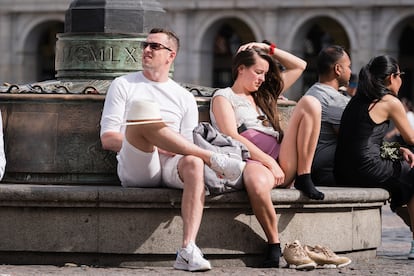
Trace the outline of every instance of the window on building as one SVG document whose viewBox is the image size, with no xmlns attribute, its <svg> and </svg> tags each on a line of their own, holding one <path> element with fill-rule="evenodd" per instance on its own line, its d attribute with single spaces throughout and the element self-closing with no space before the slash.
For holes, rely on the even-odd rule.
<svg viewBox="0 0 414 276">
<path fill-rule="evenodd" d="M 214 41 L 214 46 L 213 79 L 213 87 L 218 87 L 220 88 L 230 86 L 232 85 L 232 75 L 231 68 L 232 58 L 242 43 L 240 36 L 236 32 L 231 26 L 227 24 L 223 24 L 216 35 Z"/>
<path fill-rule="evenodd" d="M 52 22 L 43 27 L 42 31 L 39 34 L 39 38 L 37 56 L 37 80 L 39 81 L 50 80 L 55 78 L 56 71 L 55 70 L 55 57 L 56 33 L 62 33 L 64 29 L 64 24 L 59 22 Z"/>
<path fill-rule="evenodd" d="M 399 92 L 399 96 L 402 98 L 407 98 L 409 101 L 414 102 L 414 55 L 414 17 L 403 29 L 399 41 L 399 55 L 398 59 L 401 70 L 405 72 L 403 79 L 402 85 Z"/>
<path fill-rule="evenodd" d="M 305 91 L 317 81 L 318 79 L 316 64 L 317 57 L 320 51 L 325 47 L 329 45 L 336 44 L 342 46 L 349 52 L 350 45 L 348 37 L 343 27 L 331 18 L 323 17 L 314 20 L 310 25 L 305 37 L 304 46 L 304 57 L 308 64 L 307 68 L 303 75 L 303 91 Z"/>
</svg>

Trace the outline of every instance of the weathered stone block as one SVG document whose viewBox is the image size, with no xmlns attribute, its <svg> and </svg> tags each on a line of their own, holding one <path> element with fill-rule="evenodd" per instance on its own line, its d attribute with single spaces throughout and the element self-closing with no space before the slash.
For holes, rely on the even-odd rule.
<svg viewBox="0 0 414 276">
<path fill-rule="evenodd" d="M 116 265 L 116 262 L 151 265 L 171 265 L 175 258 L 174 253 L 182 241 L 182 221 L 180 217 L 181 191 L 172 189 L 124 188 L 117 186 L 77 186 L 2 184 L 0 188 L 0 214 L 4 219 L 0 221 L 0 255 L 10 252 L 25 254 L 25 251 L 48 255 L 48 263 L 57 263 L 57 252 L 61 260 L 70 261 L 72 257 L 81 255 L 80 260 L 87 262 L 89 255 L 101 254 L 93 261 L 99 263 L 105 259 L 106 265 Z M 326 197 L 324 201 L 315 201 L 304 198 L 298 190 L 276 189 L 272 191 L 272 199 L 278 215 L 280 236 L 282 244 L 298 239 L 303 243 L 312 245 L 321 244 L 329 247 L 336 252 L 352 255 L 352 259 L 375 257 L 376 249 L 380 244 L 381 230 L 380 208 L 389 195 L 384 189 L 335 188 L 320 187 Z M 265 236 L 256 218 L 252 213 L 247 194 L 242 191 L 233 193 L 207 197 L 197 242 L 214 265 L 257 265 L 262 257 L 266 242 Z M 111 261 L 103 256 L 117 256 Z"/>
</svg>

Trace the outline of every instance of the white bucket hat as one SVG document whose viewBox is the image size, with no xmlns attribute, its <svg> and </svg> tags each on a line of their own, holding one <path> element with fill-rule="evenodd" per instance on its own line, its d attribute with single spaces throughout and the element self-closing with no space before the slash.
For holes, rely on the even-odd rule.
<svg viewBox="0 0 414 276">
<path fill-rule="evenodd" d="M 125 122 L 120 125 L 134 125 L 145 124 L 158 123 L 163 122 L 168 124 L 161 117 L 160 111 L 158 103 L 152 101 L 144 100 L 135 101 L 131 102 L 130 107 L 127 114 L 126 122 Z"/>
</svg>

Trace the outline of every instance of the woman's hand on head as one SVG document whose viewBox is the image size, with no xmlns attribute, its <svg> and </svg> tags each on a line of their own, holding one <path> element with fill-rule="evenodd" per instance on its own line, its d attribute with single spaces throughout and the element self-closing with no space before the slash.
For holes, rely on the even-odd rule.
<svg viewBox="0 0 414 276">
<path fill-rule="evenodd" d="M 271 46 L 265 43 L 255 42 L 251 42 L 246 44 L 245 44 L 239 47 L 238 52 L 243 51 L 249 49 L 256 48 L 260 49 L 264 51 L 269 51 Z"/>
</svg>

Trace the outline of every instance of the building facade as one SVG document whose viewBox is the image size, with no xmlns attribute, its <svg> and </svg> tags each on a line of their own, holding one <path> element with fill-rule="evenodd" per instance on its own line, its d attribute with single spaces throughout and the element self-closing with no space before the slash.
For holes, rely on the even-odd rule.
<svg viewBox="0 0 414 276">
<path fill-rule="evenodd" d="M 181 49 L 175 63 L 174 78 L 180 82 L 216 87 L 223 87 L 231 84 L 231 58 L 241 43 L 253 41 L 261 41 L 265 39 L 275 42 L 278 47 L 291 52 L 307 60 L 309 65 L 303 76 L 287 94 L 290 99 L 298 99 L 312 83 L 316 81 L 315 58 L 321 48 L 329 44 L 338 44 L 344 46 L 351 56 L 353 73 L 358 73 L 360 69 L 371 57 L 381 54 L 390 54 L 398 59 L 402 70 L 406 72 L 400 95 L 414 101 L 414 0 L 366 0 L 362 1 L 350 0 L 258 0 L 254 1 L 230 0 L 157 0 L 166 12 L 168 26 L 178 34 L 181 40 Z M 26 83 L 54 79 L 54 48 L 56 40 L 56 34 L 64 31 L 65 13 L 72 0 L 0 0 L 0 51 L 2 55 L 0 62 L 0 83 Z"/>
</svg>

